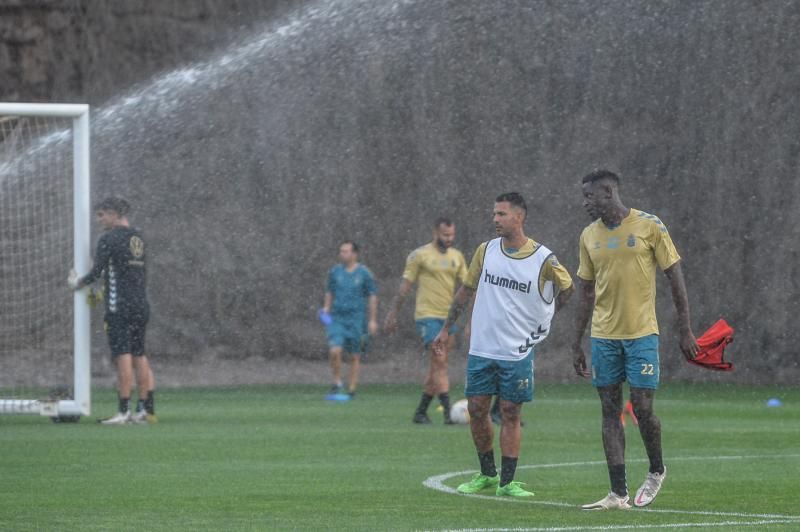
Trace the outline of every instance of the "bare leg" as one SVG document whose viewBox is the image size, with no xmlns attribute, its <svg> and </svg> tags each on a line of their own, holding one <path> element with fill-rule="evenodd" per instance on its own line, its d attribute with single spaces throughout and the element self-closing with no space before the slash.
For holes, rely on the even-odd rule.
<svg viewBox="0 0 800 532">
<path fill-rule="evenodd" d="M 140 356 L 138 357 L 133 357 L 133 365 L 135 370 L 139 399 L 143 400 L 147 399 L 148 392 L 152 390 L 151 383 L 153 376 L 148 360 L 146 356 Z"/>
<path fill-rule="evenodd" d="M 132 355 L 128 353 L 120 355 L 116 358 L 117 369 L 118 373 L 118 392 L 121 399 L 130 399 L 133 378 Z"/>
<path fill-rule="evenodd" d="M 358 384 L 360 367 L 360 361 L 361 357 L 360 354 L 352 354 L 351 356 L 352 358 L 350 366 L 349 392 L 355 392 Z"/>
<path fill-rule="evenodd" d="M 500 404 L 502 420 L 500 438 L 500 444 L 502 456 L 507 457 L 518 458 L 521 444 L 520 416 L 522 405 L 501 399 Z"/>
<path fill-rule="evenodd" d="M 625 484 L 625 467 L 624 463 L 625 441 L 624 430 L 620 420 L 623 407 L 622 394 L 622 383 L 598 388 L 602 409 L 602 438 L 613 492 L 621 496 L 627 495 L 627 488 Z"/>
<path fill-rule="evenodd" d="M 631 388 L 631 401 L 633 405 L 635 415 L 638 419 L 640 433 L 650 461 L 650 473 L 663 473 L 662 451 L 661 440 L 661 424 L 659 418 L 653 413 L 653 405 L 655 390 L 639 388 Z"/>
<path fill-rule="evenodd" d="M 491 451 L 493 447 L 493 428 L 489 414 L 491 400 L 491 396 L 476 396 L 468 398 L 468 408 L 470 416 L 470 428 L 475 446 L 478 453 L 485 453 Z"/>
<path fill-rule="evenodd" d="M 333 376 L 334 385 L 335 384 L 341 383 L 341 365 L 342 347 L 332 347 L 329 352 L 330 364 Z"/>
</svg>

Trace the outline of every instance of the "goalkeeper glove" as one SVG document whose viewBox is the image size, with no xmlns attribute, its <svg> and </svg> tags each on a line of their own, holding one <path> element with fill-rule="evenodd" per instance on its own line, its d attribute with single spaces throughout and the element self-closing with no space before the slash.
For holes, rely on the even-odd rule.
<svg viewBox="0 0 800 532">
<path fill-rule="evenodd" d="M 95 308 L 98 304 L 103 302 L 104 298 L 104 293 L 103 289 L 90 288 L 88 292 L 86 297 L 86 301 L 90 308 Z"/>
<path fill-rule="evenodd" d="M 80 287 L 80 280 L 76 271 L 73 268 L 69 273 L 67 280 L 68 285 L 71 289 L 75 290 Z"/>
</svg>

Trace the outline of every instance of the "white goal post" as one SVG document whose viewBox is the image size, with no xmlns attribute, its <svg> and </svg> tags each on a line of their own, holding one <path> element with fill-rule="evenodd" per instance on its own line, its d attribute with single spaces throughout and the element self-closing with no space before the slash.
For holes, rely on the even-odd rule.
<svg viewBox="0 0 800 532">
<path fill-rule="evenodd" d="M 23 138 L 28 144 L 14 152 L 9 148 L 0 152 L 0 195 L 6 194 L 8 189 L 14 186 L 14 180 L 23 181 L 25 177 L 15 177 L 15 169 L 27 163 L 24 158 L 44 157 L 51 144 L 58 144 L 52 138 L 71 138 L 72 147 L 57 145 L 51 149 L 65 151 L 65 157 L 55 159 L 53 166 L 64 160 L 63 166 L 68 166 L 68 159 L 72 161 L 72 265 L 79 274 L 84 274 L 90 270 L 90 224 L 91 220 L 89 106 L 84 104 L 12 103 L 0 103 L 0 119 L 14 125 L 35 120 L 60 119 L 59 125 L 51 127 L 44 139 L 33 136 L 38 130 L 31 128 L 32 134 Z M 72 314 L 72 396 L 24 397 L 22 392 L 6 393 L 0 384 L 0 414 L 37 414 L 57 419 L 69 419 L 90 414 L 91 398 L 91 380 L 90 309 L 86 300 L 86 288 L 71 295 L 73 309 L 68 309 Z M 18 239 L 0 250 L 0 262 L 5 260 L 4 253 L 22 255 L 29 250 L 19 251 L 20 247 L 35 247 L 23 240 L 37 241 L 33 236 Z M 67 268 L 58 280 L 48 281 L 48 290 L 52 290 L 68 305 Z M 68 256 L 57 259 L 66 264 L 70 263 L 68 253 L 35 249 L 41 255 L 49 253 Z M 59 174 L 59 187 L 64 187 L 65 209 L 69 209 L 68 186 Z M 63 345 L 69 350 L 69 322 L 66 321 Z M 13 268 L 23 270 L 29 267 L 21 261 L 19 265 L 6 266 L 4 272 Z M 15 139 L 10 135 L 0 138 L 0 149 L 5 141 L 9 145 Z M 66 232 L 61 241 L 68 241 L 69 222 L 65 222 L 66 227 L 58 228 Z M 44 325 L 28 325 L 24 333 Z M 42 207 L 41 217 L 48 217 L 47 207 Z M 54 194 L 47 190 L 40 197 L 49 198 Z M 60 263 L 54 268 L 48 263 L 48 271 L 62 268 Z M 37 176 L 38 167 L 30 173 Z M 66 356 L 59 353 L 61 363 Z M 14 279 L 5 283 L 10 287 Z M 66 292 L 60 292 L 61 285 Z M 66 313 L 62 307 L 61 316 Z"/>
</svg>

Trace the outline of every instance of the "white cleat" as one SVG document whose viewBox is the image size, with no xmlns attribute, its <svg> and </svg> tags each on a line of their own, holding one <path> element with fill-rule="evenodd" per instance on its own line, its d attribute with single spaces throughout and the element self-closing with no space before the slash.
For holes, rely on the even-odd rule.
<svg viewBox="0 0 800 532">
<path fill-rule="evenodd" d="M 113 416 L 109 418 L 100 421 L 101 424 L 108 425 L 123 425 L 128 424 L 131 420 L 131 414 L 129 410 L 125 412 L 119 412 Z"/>
<path fill-rule="evenodd" d="M 613 492 L 609 492 L 606 497 L 594 503 L 587 504 L 580 506 L 584 510 L 591 510 L 630 509 L 629 498 L 627 495 L 623 497 L 619 496 Z"/>
<path fill-rule="evenodd" d="M 659 491 L 666 476 L 666 468 L 665 466 L 662 474 L 654 473 L 648 473 L 644 482 L 637 491 L 634 501 L 635 506 L 640 507 L 646 506 L 653 502 Z"/>
<path fill-rule="evenodd" d="M 130 422 L 134 424 L 148 424 L 149 420 L 149 416 L 145 410 L 135 412 L 130 418 Z"/>
</svg>

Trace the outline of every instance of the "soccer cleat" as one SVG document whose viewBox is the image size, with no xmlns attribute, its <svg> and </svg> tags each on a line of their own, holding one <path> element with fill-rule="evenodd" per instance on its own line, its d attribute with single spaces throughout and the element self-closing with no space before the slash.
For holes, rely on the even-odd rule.
<svg viewBox="0 0 800 532">
<path fill-rule="evenodd" d="M 349 391 L 347 394 L 351 400 L 356 398 L 356 391 Z"/>
<path fill-rule="evenodd" d="M 125 412 L 119 412 L 113 416 L 106 419 L 100 420 L 100 423 L 106 425 L 123 425 L 131 422 L 131 414 L 129 410 Z"/>
<path fill-rule="evenodd" d="M 327 395 L 337 395 L 342 394 L 344 393 L 344 389 L 342 384 L 333 384 L 329 390 Z"/>
<path fill-rule="evenodd" d="M 629 496 L 620 496 L 610 491 L 607 496 L 597 502 L 583 505 L 580 507 L 584 510 L 598 510 L 621 509 L 630 509 Z"/>
<path fill-rule="evenodd" d="M 642 507 L 649 505 L 656 497 L 666 476 L 666 468 L 665 466 L 662 474 L 654 473 L 648 473 L 644 482 L 637 491 L 634 501 L 635 506 Z"/>
<path fill-rule="evenodd" d="M 504 486 L 498 486 L 496 489 L 496 495 L 499 496 L 524 497 L 533 497 L 534 493 L 523 488 L 525 484 L 519 481 L 512 481 Z"/>
<path fill-rule="evenodd" d="M 476 473 L 469 482 L 461 484 L 457 487 L 457 492 L 465 494 L 473 494 L 485 489 L 497 486 L 499 482 L 499 474 L 492 477 L 487 476 L 480 473 Z"/>
<path fill-rule="evenodd" d="M 151 423 L 150 418 L 155 416 L 150 416 L 146 411 L 142 410 L 134 413 L 130 418 L 130 422 L 134 424 L 146 424 Z"/>
<path fill-rule="evenodd" d="M 412 420 L 414 422 L 412 423 L 421 424 L 432 424 L 431 420 L 426 413 L 422 412 L 416 412 Z"/>
</svg>

